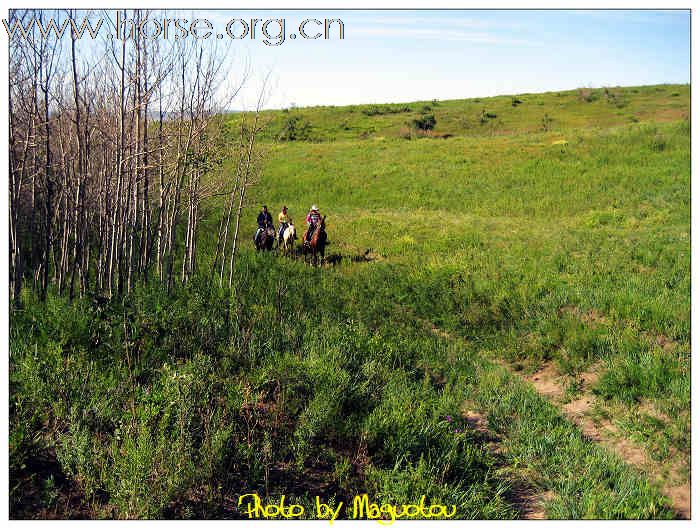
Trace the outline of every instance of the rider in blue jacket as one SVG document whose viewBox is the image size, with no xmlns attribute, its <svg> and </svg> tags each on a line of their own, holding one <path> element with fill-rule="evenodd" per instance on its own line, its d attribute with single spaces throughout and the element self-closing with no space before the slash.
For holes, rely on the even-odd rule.
<svg viewBox="0 0 700 529">
<path fill-rule="evenodd" d="M 271 214 L 269 213 L 266 205 L 263 205 L 262 209 L 257 218 L 257 221 L 259 228 L 263 229 L 267 227 L 272 225 L 273 221 Z"/>
<path fill-rule="evenodd" d="M 273 225 L 273 220 L 271 214 L 269 213 L 266 205 L 262 205 L 262 209 L 257 218 L 258 228 L 255 235 L 254 239 L 257 244 L 258 238 L 264 229 Z"/>
</svg>

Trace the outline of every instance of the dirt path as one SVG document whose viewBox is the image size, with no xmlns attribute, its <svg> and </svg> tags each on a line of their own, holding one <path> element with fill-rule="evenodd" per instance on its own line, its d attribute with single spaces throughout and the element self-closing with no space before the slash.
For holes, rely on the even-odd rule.
<svg viewBox="0 0 700 529">
<path fill-rule="evenodd" d="M 628 439 L 624 438 L 618 428 L 609 420 L 593 419 L 590 412 L 596 399 L 591 390 L 598 378 L 600 365 L 591 366 L 589 370 L 578 375 L 582 387 L 578 397 L 566 402 L 567 377 L 560 375 L 553 363 L 546 363 L 539 370 L 532 374 L 525 374 L 504 360 L 491 357 L 490 361 L 505 368 L 511 374 L 531 384 L 536 391 L 558 407 L 566 418 L 579 427 L 585 437 L 591 441 L 600 444 L 615 454 L 627 463 L 645 472 L 650 480 L 659 483 L 662 493 L 669 499 L 678 519 L 690 519 L 690 481 L 682 478 L 680 463 L 671 468 L 670 475 L 663 475 L 661 467 L 648 456 L 645 449 Z M 551 496 L 551 491 L 535 492 L 522 484 L 514 484 L 512 501 L 524 519 L 544 519 L 543 503 Z M 426 320 L 415 318 L 434 334 L 442 339 L 463 341 L 464 340 Z M 604 321 L 604 317 L 592 311 L 581 316 L 586 321 Z M 564 311 L 573 310 L 565 307 Z M 485 424 L 477 420 L 477 424 Z"/>
<path fill-rule="evenodd" d="M 507 451 L 504 446 L 503 439 L 489 426 L 487 418 L 479 411 L 475 403 L 465 402 L 462 406 L 461 416 L 464 421 L 477 435 L 498 462 L 499 473 L 509 484 L 509 489 L 505 496 L 506 500 L 518 513 L 518 519 L 525 520 L 546 520 L 545 504 L 556 496 L 552 490 L 542 490 L 509 463 Z M 416 321 L 432 333 L 444 340 L 451 341 L 462 339 L 428 321 L 417 317 L 413 315 Z"/>
<path fill-rule="evenodd" d="M 597 366 L 593 366 L 590 370 L 579 375 L 582 385 L 581 395 L 573 400 L 566 402 L 565 397 L 567 379 L 559 375 L 554 365 L 549 363 L 531 375 L 523 375 L 506 362 L 497 362 L 511 373 L 532 384 L 538 392 L 560 408 L 563 414 L 572 422 L 577 425 L 588 439 L 604 446 L 626 462 L 646 472 L 649 477 L 660 484 L 662 492 L 669 498 L 678 518 L 690 520 L 690 482 L 681 478 L 681 469 L 676 467 L 671 469 L 670 476 L 662 476 L 658 465 L 650 458 L 644 448 L 623 437 L 618 428 L 609 420 L 593 420 L 590 413 L 595 400 L 591 390 L 598 377 Z"/>
<path fill-rule="evenodd" d="M 524 476 L 511 466 L 508 461 L 508 456 L 501 439 L 489 426 L 488 421 L 483 414 L 475 410 L 473 403 L 464 402 L 461 417 L 471 430 L 477 433 L 479 438 L 488 448 L 499 464 L 499 473 L 508 480 L 510 487 L 505 496 L 507 500 L 517 511 L 521 520 L 546 520 L 545 503 L 554 498 L 554 492 L 547 490 L 541 491 Z"/>
</svg>

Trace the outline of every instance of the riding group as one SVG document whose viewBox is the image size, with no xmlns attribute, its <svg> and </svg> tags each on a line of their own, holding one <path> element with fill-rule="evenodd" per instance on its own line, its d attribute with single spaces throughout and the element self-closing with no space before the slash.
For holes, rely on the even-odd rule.
<svg viewBox="0 0 700 529">
<path fill-rule="evenodd" d="M 254 243 L 257 250 L 271 250 L 276 240 L 277 247 L 287 254 L 293 250 L 296 237 L 296 229 L 286 206 L 283 206 L 278 216 L 278 227 L 275 231 L 273 219 L 266 205 L 262 205 L 262 209 L 257 218 L 258 227 L 254 236 Z M 317 255 L 324 256 L 327 237 L 325 230 L 325 216 L 322 217 L 317 206 L 312 205 L 306 217 L 307 228 L 302 239 L 302 254 L 311 255 L 315 262 Z"/>
</svg>

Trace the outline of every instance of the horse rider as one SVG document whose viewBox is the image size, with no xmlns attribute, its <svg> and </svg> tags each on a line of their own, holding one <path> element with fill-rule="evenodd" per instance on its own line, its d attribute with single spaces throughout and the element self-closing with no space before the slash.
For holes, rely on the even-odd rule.
<svg viewBox="0 0 700 529">
<path fill-rule="evenodd" d="M 321 221 L 321 216 L 316 205 L 312 205 L 308 214 L 307 215 L 306 220 L 308 227 L 305 236 L 304 240 L 308 242 L 311 238 L 314 232 L 319 225 Z"/>
<path fill-rule="evenodd" d="M 266 205 L 262 205 L 262 209 L 257 218 L 258 228 L 255 235 L 254 239 L 257 245 L 257 243 L 260 235 L 267 227 L 271 227 L 273 224 L 273 220 L 271 215 L 268 210 Z"/>
<path fill-rule="evenodd" d="M 288 215 L 288 211 L 286 205 L 284 205 L 281 211 L 278 215 L 278 221 L 279 225 L 278 234 L 278 239 L 281 243 L 283 236 L 284 232 L 289 225 L 293 223 L 291 216 Z"/>
</svg>

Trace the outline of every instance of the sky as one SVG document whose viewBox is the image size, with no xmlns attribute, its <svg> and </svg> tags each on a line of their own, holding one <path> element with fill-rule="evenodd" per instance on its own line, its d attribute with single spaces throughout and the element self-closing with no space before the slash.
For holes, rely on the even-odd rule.
<svg viewBox="0 0 700 529">
<path fill-rule="evenodd" d="M 256 100 L 261 78 L 269 72 L 271 81 L 266 107 L 334 105 L 480 97 L 494 95 L 569 89 L 585 86 L 616 86 L 690 82 L 690 11 L 599 11 L 477 10 L 275 11 L 274 10 L 196 12 L 222 29 L 231 18 L 285 18 L 286 33 L 298 32 L 299 23 L 305 19 L 339 18 L 344 22 L 345 38 L 324 40 L 287 39 L 279 46 L 266 46 L 261 39 L 232 41 L 237 60 L 248 61 L 254 74 L 237 105 L 248 107 Z M 280 27 L 270 26 L 269 33 L 276 34 Z"/>
<path fill-rule="evenodd" d="M 690 82 L 690 11 L 684 10 L 278 10 L 242 10 L 168 11 L 167 17 L 208 19 L 214 27 L 214 34 L 223 33 L 229 21 L 259 19 L 256 38 L 229 39 L 199 41 L 204 45 L 229 47 L 227 63 L 230 78 L 227 86 L 237 85 L 246 66 L 251 75 L 229 110 L 254 109 L 264 78 L 269 79 L 264 108 L 287 108 L 291 106 L 337 105 L 455 99 L 605 86 L 621 86 Z M 338 25 L 333 26 L 330 39 L 305 40 L 291 37 L 292 32 L 299 37 L 299 24 L 306 19 L 342 19 L 345 39 L 338 39 Z M 261 30 L 262 20 L 285 18 L 285 39 L 279 46 L 267 46 Z M 244 28 L 238 21 L 231 28 L 232 33 L 240 37 Z M 281 26 L 271 22 L 268 33 L 275 37 Z M 316 33 L 314 24 L 306 25 L 307 34 Z M 157 19 L 165 14 L 155 11 L 149 17 Z"/>
</svg>

